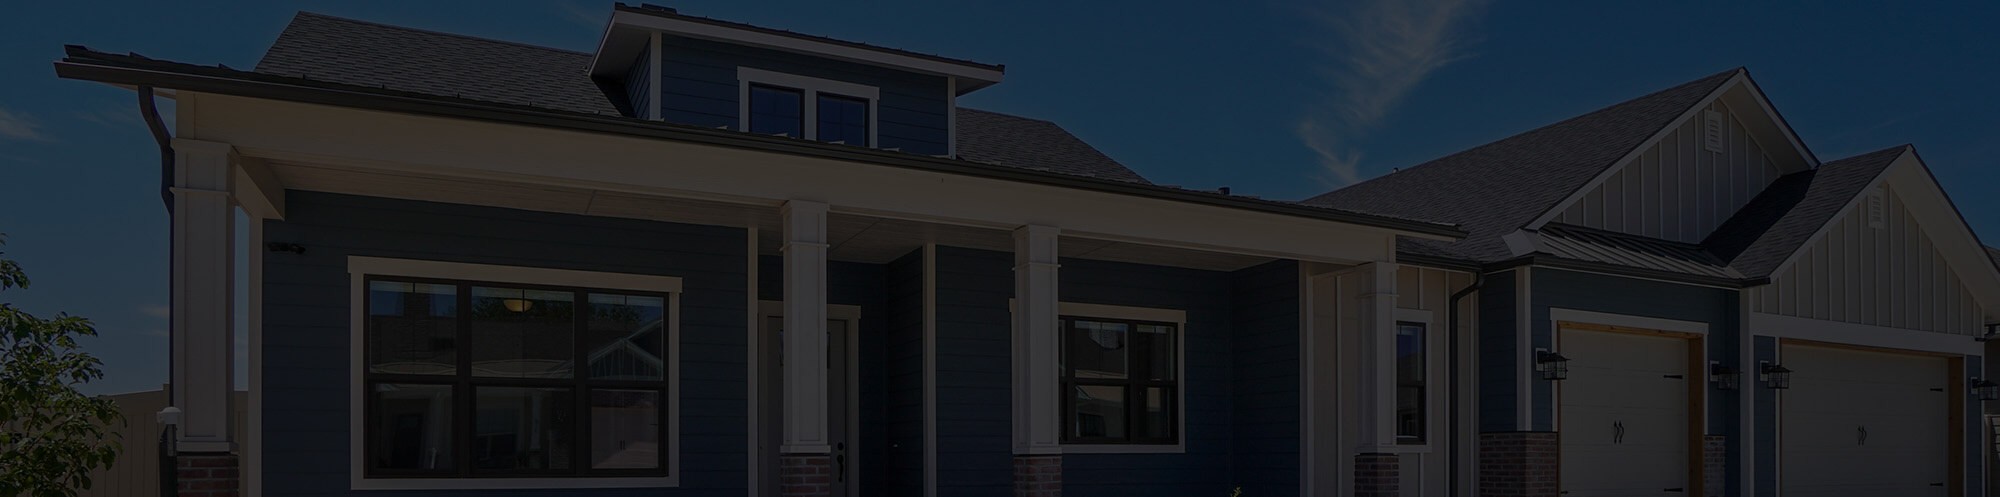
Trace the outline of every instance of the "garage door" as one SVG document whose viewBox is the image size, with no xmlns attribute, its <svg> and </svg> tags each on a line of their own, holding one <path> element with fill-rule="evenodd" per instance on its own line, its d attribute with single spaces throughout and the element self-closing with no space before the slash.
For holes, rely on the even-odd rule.
<svg viewBox="0 0 2000 497">
<path fill-rule="evenodd" d="M 1688 340 L 1671 337 L 1563 329 L 1560 336 L 1559 351 L 1569 359 L 1569 379 L 1559 382 L 1562 492 L 1569 497 L 1598 497 L 1692 495 L 1688 479 Z"/>
<path fill-rule="evenodd" d="M 1791 389 L 1780 393 L 1781 493 L 1788 497 L 1821 496 L 1945 496 L 1947 473 L 1947 362 L 1942 358 L 1820 347 L 1790 345 L 1781 350 L 1782 364 L 1793 370 Z"/>
</svg>

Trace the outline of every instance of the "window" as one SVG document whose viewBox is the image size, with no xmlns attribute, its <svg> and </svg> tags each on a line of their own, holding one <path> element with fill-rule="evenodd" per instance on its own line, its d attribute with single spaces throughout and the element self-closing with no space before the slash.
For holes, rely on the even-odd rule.
<svg viewBox="0 0 2000 497">
<path fill-rule="evenodd" d="M 1065 316 L 1060 320 L 1064 336 L 1061 366 L 1064 395 L 1064 442 L 1083 444 L 1136 444 L 1169 445 L 1178 443 L 1179 394 L 1177 325 L 1173 323 Z"/>
<path fill-rule="evenodd" d="M 1399 444 L 1424 444 L 1427 440 L 1427 324 L 1420 322 L 1398 321 L 1396 331 L 1396 436 Z"/>
<path fill-rule="evenodd" d="M 364 412 L 363 459 L 367 476 L 380 478 L 595 477 L 667 476 L 669 450 L 668 427 L 670 295 L 663 293 L 382 276 L 364 279 L 362 331 Z"/>
<path fill-rule="evenodd" d="M 757 134 L 774 135 L 868 147 L 875 146 L 876 133 L 875 126 L 876 103 L 879 93 L 878 88 L 839 81 L 808 77 L 744 67 L 738 67 L 738 76 L 742 89 L 741 128 Z"/>
</svg>

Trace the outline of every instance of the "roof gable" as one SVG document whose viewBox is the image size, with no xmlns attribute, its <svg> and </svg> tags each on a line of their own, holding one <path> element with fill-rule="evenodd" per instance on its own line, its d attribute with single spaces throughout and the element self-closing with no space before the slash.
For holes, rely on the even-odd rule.
<svg viewBox="0 0 2000 497">
<path fill-rule="evenodd" d="M 1727 83 L 1746 73 L 1741 68 L 1719 73 L 1308 199 L 1306 203 L 1350 210 L 1458 224 L 1470 234 L 1460 242 L 1408 241 L 1399 244 L 1406 250 L 1433 256 L 1489 262 L 1513 257 L 1501 237 L 1526 227 L 1565 202 L 1635 151 L 1641 149 L 1718 92 Z"/>
<path fill-rule="evenodd" d="M 1898 160 L 1910 152 L 1910 146 L 1904 145 L 1826 163 L 1818 168 L 1785 176 L 1774 182 L 1705 240 L 1702 244 L 1749 278 L 1768 278 L 1822 231 L 1827 225 L 1846 212 L 1867 189 L 1880 184 L 1885 172 Z"/>
</svg>

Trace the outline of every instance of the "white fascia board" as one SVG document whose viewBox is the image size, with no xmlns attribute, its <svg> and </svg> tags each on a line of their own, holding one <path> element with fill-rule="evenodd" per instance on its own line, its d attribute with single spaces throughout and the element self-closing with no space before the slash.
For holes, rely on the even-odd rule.
<svg viewBox="0 0 2000 497">
<path fill-rule="evenodd" d="M 1984 354 L 1984 344 L 1968 336 L 1852 323 L 1829 321 L 1754 312 L 1748 315 L 1748 330 L 1754 335 L 1837 344 L 1944 354 L 1979 356 Z"/>
<path fill-rule="evenodd" d="M 1635 158 L 1658 143 L 1689 120 L 1700 114 L 1712 103 L 1731 89 L 1747 81 L 1747 73 L 1740 71 L 1695 104 L 1691 106 L 1678 117 L 1658 130 L 1649 138 L 1617 160 L 1591 180 L 1575 190 L 1527 225 L 1524 229 L 1537 230 L 1561 215 L 1570 206 L 1601 185 Z"/>
<path fill-rule="evenodd" d="M 1346 264 L 1392 260 L 1395 230 L 1290 215 L 1132 195 L 715 145 L 206 94 L 200 107 L 203 138 L 233 144 L 241 154 L 281 161 L 396 172 L 710 200 L 773 208 L 789 198 L 829 203 L 836 212 L 1010 230 L 1023 225 L 1059 226 L 1068 236 L 1258 256 Z"/>
<path fill-rule="evenodd" d="M 953 77 L 990 84 L 1000 83 L 1004 75 L 1001 71 L 859 47 L 685 20 L 667 18 L 646 14 L 620 11 L 614 14 L 612 22 L 614 26 L 630 26 L 694 38 L 714 40 L 832 58 L 929 74 Z"/>
</svg>

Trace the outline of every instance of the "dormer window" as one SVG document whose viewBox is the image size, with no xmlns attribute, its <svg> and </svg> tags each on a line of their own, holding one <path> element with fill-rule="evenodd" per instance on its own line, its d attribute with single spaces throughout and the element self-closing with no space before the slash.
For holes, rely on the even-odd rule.
<svg viewBox="0 0 2000 497">
<path fill-rule="evenodd" d="M 776 135 L 860 146 L 873 147 L 876 141 L 876 103 L 879 92 L 875 87 L 743 67 L 738 72 L 741 87 L 740 128 L 756 134 Z"/>
</svg>

